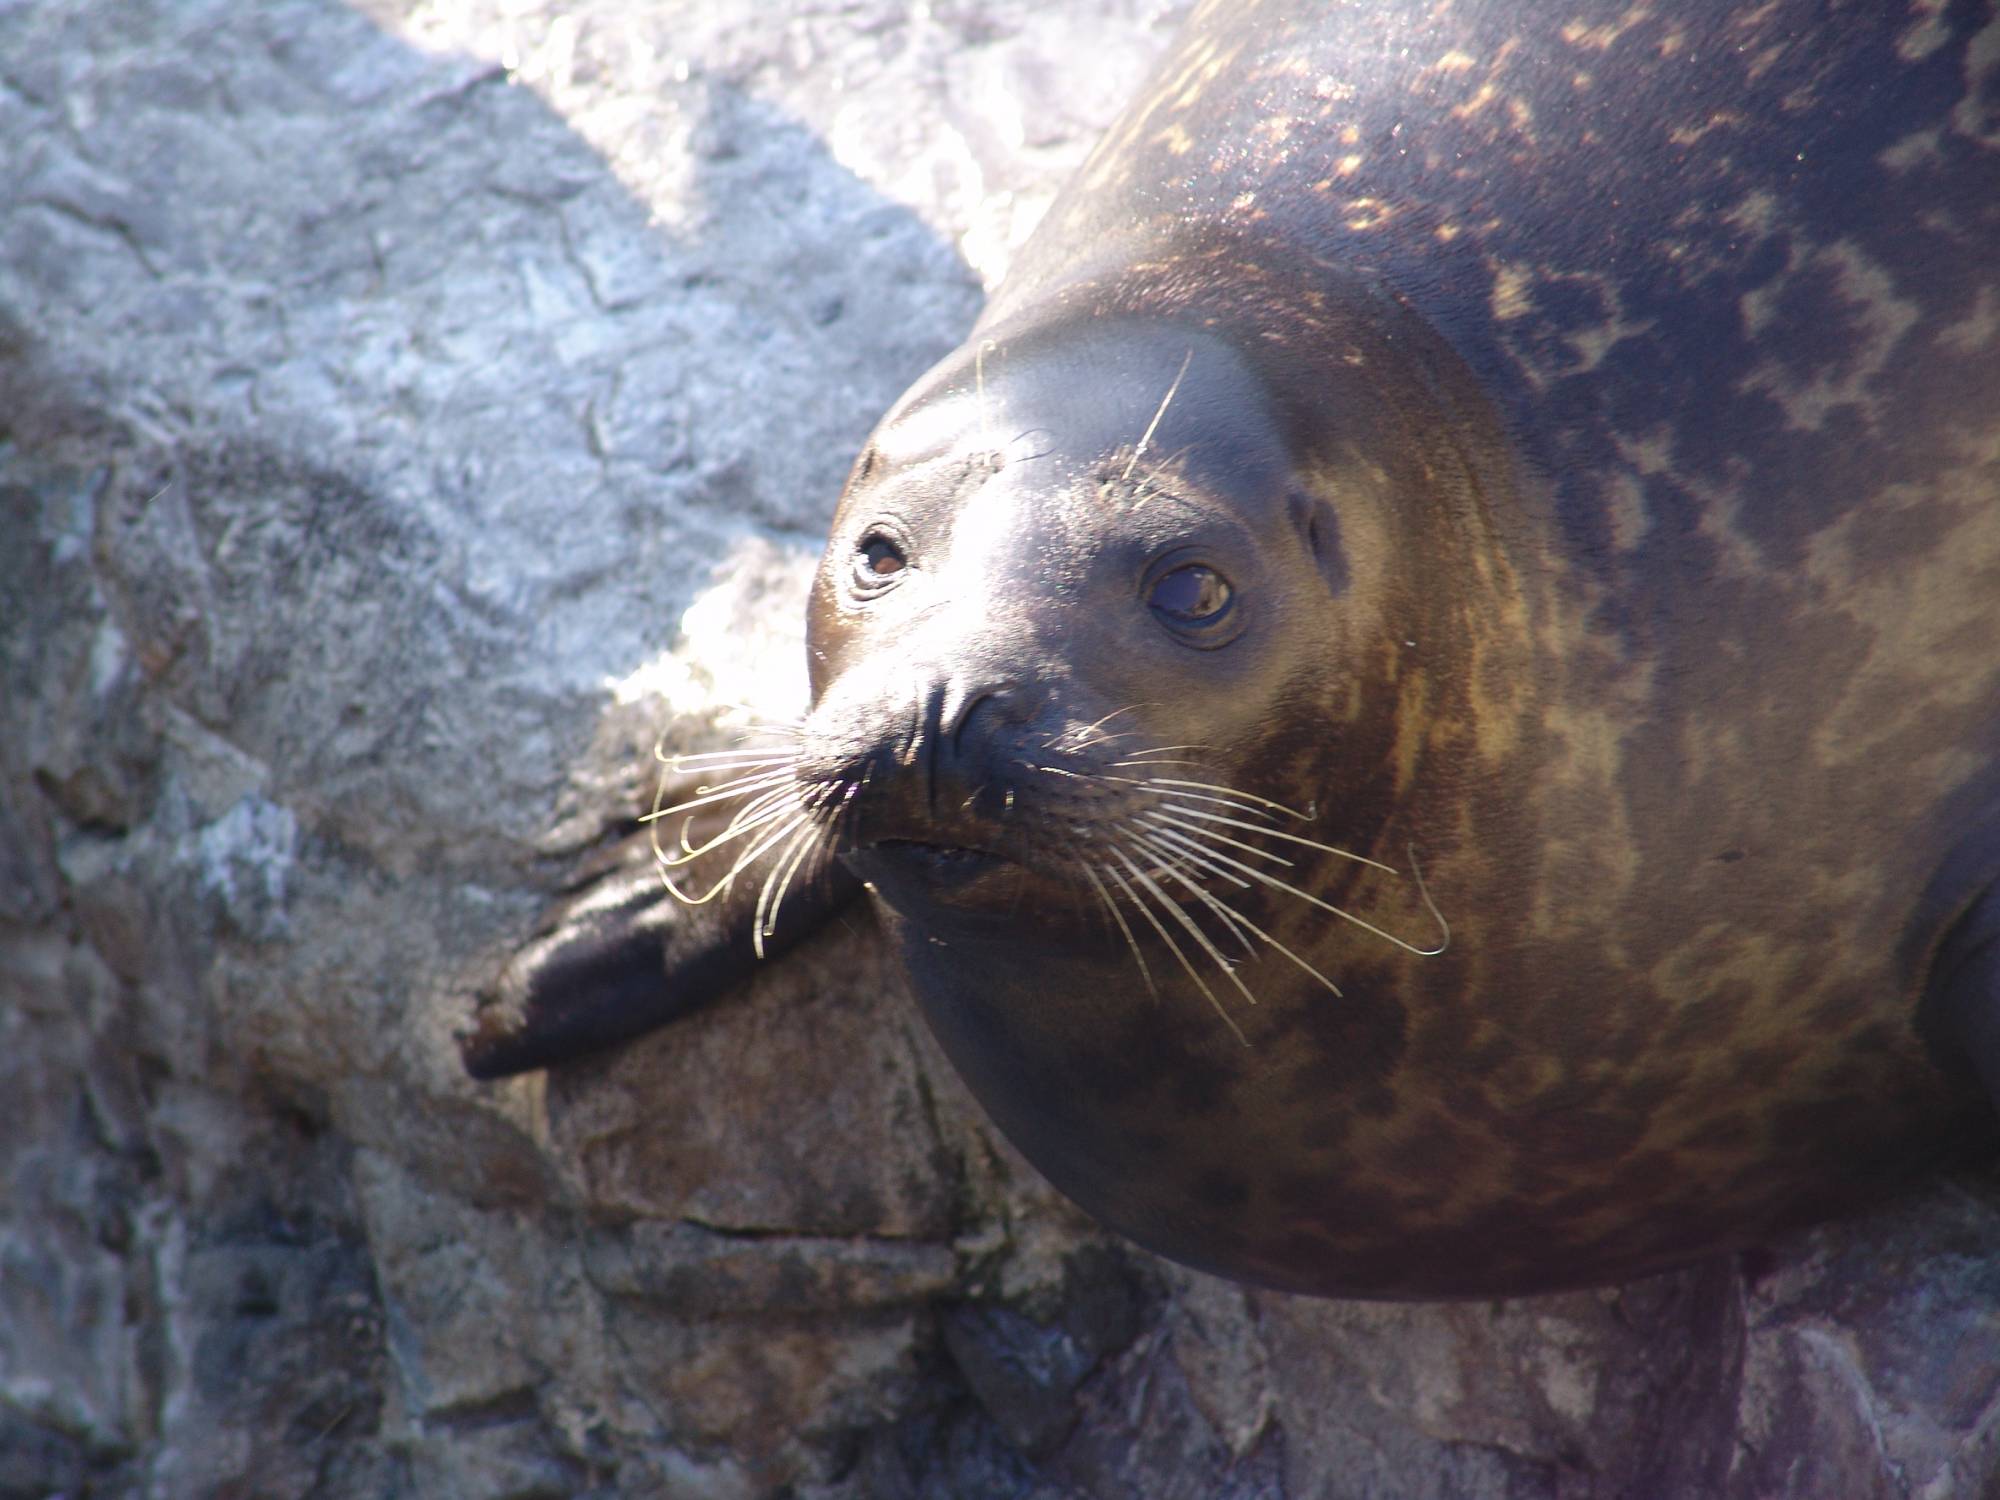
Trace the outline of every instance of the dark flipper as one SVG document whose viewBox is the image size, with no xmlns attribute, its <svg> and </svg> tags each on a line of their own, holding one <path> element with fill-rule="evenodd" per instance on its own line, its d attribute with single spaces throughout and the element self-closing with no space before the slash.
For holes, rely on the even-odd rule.
<svg viewBox="0 0 2000 1500">
<path fill-rule="evenodd" d="M 762 879 L 747 877 L 703 906 L 685 906 L 664 889 L 647 837 L 641 833 L 620 846 L 606 873 L 586 883 L 549 913 L 536 937 L 510 960 L 490 990 L 480 995 L 471 1026 L 459 1038 L 463 1063 L 473 1078 L 493 1079 L 548 1066 L 632 1039 L 701 1008 L 749 976 L 758 963 L 751 931 Z M 802 873 L 787 889 L 775 930 L 763 943 L 767 961 L 816 933 L 856 899 L 861 885 L 835 861 L 810 877 Z"/>
</svg>

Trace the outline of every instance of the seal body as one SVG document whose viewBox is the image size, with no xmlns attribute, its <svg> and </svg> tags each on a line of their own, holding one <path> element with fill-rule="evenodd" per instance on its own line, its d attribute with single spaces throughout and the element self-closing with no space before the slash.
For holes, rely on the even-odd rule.
<svg viewBox="0 0 2000 1500">
<path fill-rule="evenodd" d="M 1991 1111 L 1971 1077 L 1939 1062 L 1916 1028 L 1936 936 L 1991 884 L 2000 846 L 2000 27 L 1981 8 L 1438 5 L 1310 6 L 1207 3 L 1036 233 L 970 338 L 884 419 L 844 494 L 810 609 L 814 691 L 798 776 L 876 901 L 930 1025 L 987 1110 L 1037 1167 L 1104 1222 L 1185 1263 L 1291 1291 L 1388 1296 L 1514 1293 L 1637 1276 L 1890 1192 L 1941 1151 L 1980 1139 Z"/>
<path fill-rule="evenodd" d="M 813 707 L 786 750 L 748 766 L 720 845 L 725 891 L 696 934 L 771 930 L 812 865 L 831 856 L 865 883 L 928 1022 L 984 1107 L 1033 1163 L 1105 1224 L 1189 1265 L 1293 1292 L 1406 1297 L 1521 1293 L 1639 1276 L 1891 1193 L 1940 1155 L 1990 1145 L 2000 1032 L 2000 20 L 1980 5 L 1499 3 L 1316 5 L 1210 0 L 1048 214 L 964 346 L 917 382 L 871 437 L 843 495 L 809 607 Z M 555 967 L 526 984 L 526 1042 L 496 1022 L 492 1072 L 551 1059 L 534 1035 Z"/>
</svg>

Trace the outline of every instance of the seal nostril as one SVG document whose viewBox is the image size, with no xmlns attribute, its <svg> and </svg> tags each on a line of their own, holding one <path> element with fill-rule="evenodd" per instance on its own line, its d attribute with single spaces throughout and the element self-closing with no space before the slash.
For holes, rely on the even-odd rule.
<svg viewBox="0 0 2000 1500">
<path fill-rule="evenodd" d="M 964 750 L 964 734 L 980 709 L 989 705 L 998 706 L 1018 692 L 1018 684 L 1008 678 L 994 683 L 969 687 L 958 682 L 947 686 L 940 702 L 936 724 L 940 742 L 949 742 L 955 753 Z"/>
</svg>

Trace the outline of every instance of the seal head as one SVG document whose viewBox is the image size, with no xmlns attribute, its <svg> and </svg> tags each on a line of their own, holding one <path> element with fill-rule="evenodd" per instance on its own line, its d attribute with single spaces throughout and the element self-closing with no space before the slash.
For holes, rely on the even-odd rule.
<svg viewBox="0 0 2000 1500">
<path fill-rule="evenodd" d="M 1413 828 L 1478 759 L 1477 720 L 1490 738 L 1532 704 L 1524 598 L 1489 518 L 1508 481 L 1497 426 L 1448 349 L 1395 301 L 1269 246 L 1212 240 L 1180 246 L 1173 277 L 1082 286 L 1035 317 L 990 326 L 897 404 L 857 463 L 813 589 L 809 638 L 815 694 L 797 770 L 878 902 L 932 1026 L 981 1100 L 1034 1162 L 1102 1219 L 1181 1259 L 1303 1286 L 1287 1255 L 1323 1262 L 1323 1247 L 1282 1248 L 1290 1197 L 1255 1193 L 1241 1163 L 1277 1157 L 1272 1131 L 1339 1136 L 1344 1114 L 1365 1108 L 1405 1042 L 1400 1001 L 1345 998 L 1346 978 L 1442 946 L 1445 929 L 1407 856 Z"/>
</svg>

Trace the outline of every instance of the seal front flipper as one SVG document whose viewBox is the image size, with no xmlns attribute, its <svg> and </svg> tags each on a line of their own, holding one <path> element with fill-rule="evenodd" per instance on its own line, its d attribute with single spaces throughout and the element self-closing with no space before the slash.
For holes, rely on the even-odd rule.
<svg viewBox="0 0 2000 1500">
<path fill-rule="evenodd" d="M 753 936 L 762 879 L 742 879 L 703 905 L 685 905 L 664 887 L 647 833 L 623 841 L 603 874 L 585 880 L 546 915 L 537 936 L 509 960 L 494 983 L 479 995 L 471 1026 L 458 1037 L 464 1066 L 475 1079 L 494 1079 L 549 1066 L 636 1038 L 701 1008 L 748 977 L 759 961 Z M 860 883 L 835 861 L 794 882 L 763 942 L 763 959 L 772 959 L 820 930 L 859 895 Z"/>
</svg>

